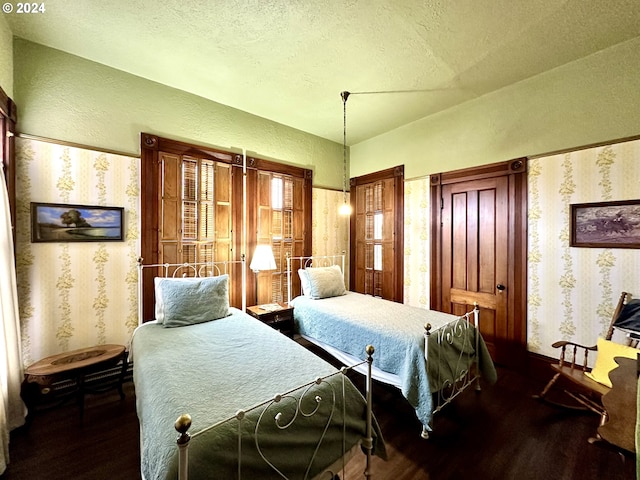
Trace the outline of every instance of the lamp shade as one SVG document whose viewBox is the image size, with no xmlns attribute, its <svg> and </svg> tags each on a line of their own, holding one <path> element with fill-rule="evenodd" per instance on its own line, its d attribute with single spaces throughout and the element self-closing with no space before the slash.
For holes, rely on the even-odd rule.
<svg viewBox="0 0 640 480">
<path fill-rule="evenodd" d="M 339 214 L 348 216 L 349 215 L 353 212 L 352 211 L 350 204 L 346 203 L 341 204 L 339 208 Z"/>
<path fill-rule="evenodd" d="M 257 246 L 254 252 L 250 265 L 250 269 L 254 271 L 254 272 L 270 270 L 275 270 L 276 266 L 275 259 L 272 250 L 271 245 L 266 244 L 262 244 Z"/>
</svg>

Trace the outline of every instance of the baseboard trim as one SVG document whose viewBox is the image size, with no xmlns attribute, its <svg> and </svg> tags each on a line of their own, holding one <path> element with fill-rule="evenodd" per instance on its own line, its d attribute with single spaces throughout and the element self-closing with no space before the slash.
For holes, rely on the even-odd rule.
<svg viewBox="0 0 640 480">
<path fill-rule="evenodd" d="M 527 375 L 532 379 L 546 382 L 549 380 L 551 373 L 550 365 L 558 362 L 557 358 L 554 358 L 532 352 L 527 352 Z"/>
</svg>

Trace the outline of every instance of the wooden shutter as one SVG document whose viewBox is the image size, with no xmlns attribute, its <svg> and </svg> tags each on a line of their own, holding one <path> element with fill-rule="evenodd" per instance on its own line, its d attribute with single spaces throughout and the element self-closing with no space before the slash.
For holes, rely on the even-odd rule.
<svg viewBox="0 0 640 480">
<path fill-rule="evenodd" d="M 232 227 L 231 223 L 232 217 L 232 191 L 231 187 L 232 175 L 232 166 L 227 164 L 216 163 L 215 168 L 215 230 L 214 234 L 215 244 L 215 261 L 228 261 L 232 259 Z"/>
<path fill-rule="evenodd" d="M 403 293 L 402 289 L 403 261 L 402 251 L 403 233 L 403 170 L 401 166 L 395 168 L 356 178 L 351 180 L 351 195 L 354 212 L 351 224 L 351 288 L 355 291 L 401 302 Z"/>
<path fill-rule="evenodd" d="M 376 245 L 380 245 L 382 260 L 382 266 L 381 271 L 376 271 L 380 285 L 377 285 L 377 291 L 383 298 L 390 299 L 395 299 L 395 292 L 394 273 L 396 256 L 394 239 L 395 233 L 395 222 L 396 220 L 394 179 L 383 179 L 380 193 L 381 201 L 378 206 L 379 210 L 382 214 L 382 235 L 379 241 L 376 239 Z M 398 255 L 403 261 L 402 254 L 402 250 L 399 250 Z M 400 297 L 397 301 L 403 301 Z"/>
<path fill-rule="evenodd" d="M 244 162 L 241 155 L 161 137 L 147 133 L 141 133 L 141 256 L 145 264 L 158 263 L 181 263 L 188 260 L 240 260 L 241 254 L 246 253 L 248 263 L 257 242 L 271 242 L 272 222 L 270 207 L 270 177 L 279 176 L 290 179 L 283 196 L 291 197 L 293 227 L 287 227 L 288 243 L 279 242 L 280 270 L 284 269 L 284 255 L 289 251 L 299 255 L 311 255 L 311 232 L 312 188 L 312 174 L 311 170 L 257 158 L 247 158 L 247 172 L 239 172 Z M 152 318 L 154 302 L 152 272 L 148 271 L 143 288 L 143 316 L 145 320 Z M 239 307 L 241 303 L 241 267 L 233 266 L 235 279 L 231 278 L 232 304 Z M 184 186 L 183 163 L 198 162 L 199 168 L 194 174 L 195 183 L 188 177 Z M 256 304 L 253 276 L 249 271 L 248 304 Z M 246 252 L 241 233 L 245 219 L 247 223 L 247 247 Z M 246 218 L 243 207 L 245 180 L 247 191 Z M 269 295 L 273 289 L 270 273 L 267 280 Z M 187 169 L 189 174 L 196 163 L 189 163 Z M 183 190 L 196 197 L 187 196 L 184 203 Z M 281 285 L 282 295 L 287 296 Z M 210 187 L 213 178 L 213 192 Z"/>
<path fill-rule="evenodd" d="M 160 152 L 160 180 L 158 189 L 161 207 L 158 211 L 160 229 L 159 238 L 159 263 L 169 263 L 226 261 L 231 259 L 231 165 L 189 156 Z"/>
<path fill-rule="evenodd" d="M 167 153 L 160 152 L 160 167 L 159 186 L 158 191 L 160 195 L 159 203 L 160 203 L 158 223 L 160 227 L 159 236 L 159 263 L 182 263 L 179 259 L 181 224 L 181 156 Z"/>
<path fill-rule="evenodd" d="M 272 238 L 272 229 L 273 217 L 271 209 L 271 181 L 272 177 L 271 173 L 259 171 L 257 175 L 258 190 L 257 193 L 257 221 L 256 244 L 271 244 Z M 271 272 L 259 272 L 252 274 L 256 275 L 257 301 L 258 304 L 267 303 L 271 303 L 272 295 L 272 291 Z M 275 229 L 278 230 L 280 226 L 276 217 L 276 222 Z M 278 252 L 274 250 L 274 258 Z"/>
<path fill-rule="evenodd" d="M 257 244 L 271 244 L 276 264 L 276 270 L 258 274 L 259 303 L 280 301 L 284 301 L 288 298 L 286 273 L 286 256 L 300 256 L 305 254 L 305 212 L 306 208 L 305 195 L 305 179 L 277 173 L 258 171 Z"/>
</svg>

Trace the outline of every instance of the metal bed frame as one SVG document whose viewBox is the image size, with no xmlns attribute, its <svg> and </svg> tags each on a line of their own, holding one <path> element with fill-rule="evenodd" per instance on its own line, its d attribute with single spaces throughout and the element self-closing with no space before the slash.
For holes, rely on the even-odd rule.
<svg viewBox="0 0 640 480">
<path fill-rule="evenodd" d="M 335 373 L 322 377 L 281 394 L 277 394 L 271 399 L 249 408 L 239 410 L 232 416 L 191 435 L 188 431 L 191 425 L 191 416 L 187 414 L 180 415 L 175 423 L 175 428 L 179 434 L 177 440 L 179 455 L 178 480 L 188 480 L 188 456 L 190 444 L 199 436 L 226 423 L 237 420 L 237 445 L 238 453 L 237 478 L 242 479 L 242 425 L 248 413 L 259 412 L 259 417 L 254 429 L 254 439 L 255 445 L 262 459 L 268 467 L 272 469 L 284 479 L 288 478 L 263 454 L 260 444 L 260 439 L 257 435 L 262 422 L 273 422 L 280 430 L 285 431 L 294 425 L 297 418 L 313 416 L 317 413 L 321 403 L 325 401 L 330 402 L 331 409 L 323 435 L 318 441 L 314 454 L 310 460 L 303 478 L 309 478 L 309 470 L 313 464 L 316 455 L 335 412 L 335 398 L 336 392 L 332 390 L 332 399 L 325 399 L 320 396 L 315 396 L 316 407 L 311 411 L 304 411 L 301 406 L 302 401 L 315 385 L 325 384 L 328 379 L 337 375 L 342 375 L 343 389 L 345 377 L 348 371 L 358 366 L 366 365 L 368 372 L 366 379 L 366 435 L 362 440 L 361 445 L 366 457 L 365 469 L 363 473 L 368 480 L 371 476 L 371 459 L 373 447 L 372 424 L 372 385 L 371 368 L 373 360 L 374 347 L 370 345 L 366 347 L 367 359 L 356 365 L 345 367 Z M 344 470 L 349 454 L 344 446 L 344 432 L 343 435 L 343 454 L 341 459 L 333 465 L 314 478 L 320 478 L 330 474 L 333 479 L 340 470 Z M 278 406 L 288 398 L 296 401 L 296 412 L 288 421 L 283 418 L 282 412 L 278 411 Z M 303 395 L 297 399 L 291 395 L 299 390 Z M 343 431 L 346 425 L 342 424 Z M 333 470 L 334 465 L 338 470 Z M 343 410 L 345 404 L 343 400 Z M 343 421 L 345 416 L 343 411 Z"/>
<path fill-rule="evenodd" d="M 365 424 L 366 436 L 349 451 L 345 451 L 345 425 L 333 426 L 343 428 L 343 456 L 314 478 L 324 478 L 329 472 L 332 479 L 340 472 L 355 453 L 356 448 L 361 448 L 365 455 L 364 478 L 371 478 L 371 457 L 373 453 L 374 445 L 372 426 L 373 419 L 372 406 L 372 366 L 375 349 L 371 344 L 365 347 L 367 358 L 350 366 L 346 366 L 333 373 L 294 388 L 286 392 L 274 395 L 271 399 L 245 409 L 238 410 L 236 414 L 192 434 L 189 431 L 192 419 L 188 413 L 181 414 L 175 422 L 174 427 L 179 434 L 177 438 L 178 460 L 178 480 L 188 480 L 189 445 L 201 435 L 237 419 L 238 479 L 242 479 L 242 425 L 249 413 L 259 412 L 259 417 L 254 429 L 254 441 L 257 449 L 266 466 L 272 469 L 284 479 L 288 478 L 262 454 L 258 435 L 259 426 L 265 422 L 274 422 L 278 429 L 284 432 L 295 424 L 296 419 L 317 415 L 321 404 L 328 402 L 331 407 L 331 411 L 321 438 L 319 439 L 313 456 L 310 460 L 303 478 L 307 479 L 317 453 L 328 429 L 332 427 L 331 420 L 335 412 L 336 392 L 327 380 L 338 375 L 342 375 L 343 397 L 343 423 L 345 419 L 344 410 L 344 384 L 348 371 L 353 370 L 364 372 L 366 377 L 365 390 L 366 412 Z M 222 275 L 228 272 L 228 265 L 242 263 L 242 311 L 246 313 L 246 262 L 243 254 L 241 261 L 235 261 L 167 264 L 153 264 L 145 265 L 142 258 L 138 258 L 138 291 L 139 299 L 143 299 L 143 270 L 147 268 L 156 268 L 163 276 L 172 278 L 187 277 L 202 277 Z M 312 411 L 305 411 L 302 407 L 302 400 L 311 393 L 313 387 L 325 383 L 332 389 L 332 398 L 328 399 L 316 395 L 314 399 L 316 406 Z M 271 413 L 290 399 L 297 401 L 294 418 L 284 419 L 282 412 Z M 139 322 L 142 323 L 142 302 L 139 300 Z M 301 394 L 298 400 L 292 395 L 297 392 Z"/>
<path fill-rule="evenodd" d="M 217 262 L 175 263 L 144 264 L 142 256 L 137 259 L 138 317 L 138 323 L 142 325 L 144 315 L 143 311 L 144 305 L 142 300 L 144 297 L 144 280 L 143 271 L 150 268 L 156 269 L 164 275 L 157 275 L 167 278 L 196 277 L 203 277 L 216 276 L 228 274 L 230 265 L 241 265 L 242 275 L 242 311 L 246 312 L 246 260 L 243 253 L 240 260 L 234 260 Z"/>
<path fill-rule="evenodd" d="M 442 369 L 438 368 L 439 378 L 435 379 L 443 387 L 434 393 L 434 407 L 431 413 L 436 414 L 474 383 L 476 392 L 481 390 L 479 368 L 479 360 L 477 355 L 472 358 L 467 356 L 461 352 L 453 369 L 455 375 L 450 378 L 440 377 Z M 429 351 L 429 340 L 433 335 L 437 344 L 451 343 L 457 338 L 474 335 L 475 353 L 479 351 L 480 336 L 479 331 L 480 310 L 478 304 L 474 302 L 474 308 L 470 311 L 438 329 L 433 330 L 431 323 L 424 324 L 424 336 L 425 362 L 428 357 Z M 345 254 L 340 254 L 332 255 L 301 257 L 287 257 L 287 271 L 288 303 L 292 302 L 292 265 L 297 261 L 301 268 L 339 265 L 344 273 L 345 263 Z M 354 360 L 351 356 L 313 338 L 303 336 L 309 341 L 321 347 L 340 361 L 348 364 Z M 373 367 L 372 371 L 373 379 L 401 388 L 397 376 Z M 424 425 L 421 434 L 421 438 L 429 438 L 429 427 Z M 362 374 L 367 374 L 363 370 L 355 368 Z M 436 358 L 436 362 L 440 367 L 440 360 Z"/>
</svg>

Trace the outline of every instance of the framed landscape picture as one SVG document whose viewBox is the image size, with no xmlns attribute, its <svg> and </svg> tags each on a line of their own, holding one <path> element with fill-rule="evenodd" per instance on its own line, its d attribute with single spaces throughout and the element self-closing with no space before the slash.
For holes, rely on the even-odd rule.
<svg viewBox="0 0 640 480">
<path fill-rule="evenodd" d="M 123 241 L 124 207 L 112 207 L 43 203 L 31 202 L 31 242 L 88 242 Z"/>
<path fill-rule="evenodd" d="M 571 204 L 571 219 L 570 246 L 577 247 L 622 248 L 640 248 L 640 200 L 627 200 L 577 204 Z"/>
</svg>

